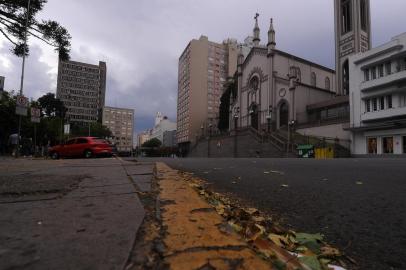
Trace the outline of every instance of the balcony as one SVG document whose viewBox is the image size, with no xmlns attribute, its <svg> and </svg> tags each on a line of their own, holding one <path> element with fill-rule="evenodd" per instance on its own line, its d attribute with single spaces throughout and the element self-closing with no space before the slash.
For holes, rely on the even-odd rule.
<svg viewBox="0 0 406 270">
<path fill-rule="evenodd" d="M 403 115 L 406 115 L 406 107 L 399 107 L 397 108 L 393 108 L 384 110 L 369 112 L 365 113 L 361 115 L 361 121 L 364 122 L 368 122 L 375 121 L 384 120 L 392 118 Z"/>
<path fill-rule="evenodd" d="M 406 70 L 401 70 L 401 71 L 393 73 L 389 75 L 363 82 L 361 84 L 361 90 L 362 92 L 366 92 L 386 85 L 390 85 L 402 81 L 406 81 Z"/>
</svg>

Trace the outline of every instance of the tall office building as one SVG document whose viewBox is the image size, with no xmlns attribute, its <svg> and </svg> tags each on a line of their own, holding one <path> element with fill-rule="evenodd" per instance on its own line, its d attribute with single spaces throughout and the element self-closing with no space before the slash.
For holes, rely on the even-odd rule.
<svg viewBox="0 0 406 270">
<path fill-rule="evenodd" d="M 106 81 L 106 62 L 99 62 L 99 65 L 95 65 L 71 61 L 60 61 L 58 69 L 57 92 L 57 96 L 64 104 L 67 109 L 68 109 L 66 117 L 70 122 L 74 122 L 82 124 L 99 121 L 101 121 L 101 113 L 105 103 Z"/>
<path fill-rule="evenodd" d="M 118 152 L 128 152 L 132 151 L 133 144 L 134 122 L 134 109 L 129 109 L 110 107 L 103 107 L 103 125 L 109 128 L 113 135 L 112 142 L 116 145 Z"/>
<path fill-rule="evenodd" d="M 217 127 L 219 112 L 220 99 L 228 79 L 234 76 L 237 66 L 238 46 L 236 40 L 229 39 L 221 43 L 210 42 L 206 36 L 201 36 L 199 40 L 192 40 L 183 52 L 179 59 L 178 74 L 178 91 L 177 114 L 177 141 L 180 147 L 187 150 L 191 142 L 195 142 L 198 137 L 210 130 L 214 131 Z"/>
</svg>

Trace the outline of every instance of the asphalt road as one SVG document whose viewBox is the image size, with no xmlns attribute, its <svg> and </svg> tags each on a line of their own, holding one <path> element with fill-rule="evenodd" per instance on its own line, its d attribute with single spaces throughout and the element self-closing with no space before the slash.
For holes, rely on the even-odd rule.
<svg viewBox="0 0 406 270">
<path fill-rule="evenodd" d="M 329 160 L 279 159 L 165 159 L 164 161 L 173 168 L 191 172 L 207 180 L 215 191 L 228 193 L 247 202 L 253 206 L 267 213 L 282 219 L 284 224 L 298 231 L 313 233 L 319 232 L 325 235 L 328 242 L 336 246 L 359 263 L 350 267 L 354 269 L 406 269 L 406 159 L 351 159 Z"/>
</svg>

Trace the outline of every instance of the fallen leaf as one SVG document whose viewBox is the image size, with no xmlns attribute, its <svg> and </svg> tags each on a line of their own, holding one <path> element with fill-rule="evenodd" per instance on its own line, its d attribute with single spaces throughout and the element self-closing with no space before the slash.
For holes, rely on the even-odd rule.
<svg viewBox="0 0 406 270">
<path fill-rule="evenodd" d="M 335 248 L 329 246 L 325 246 L 320 249 L 321 251 L 321 255 L 327 257 L 333 257 L 340 256 L 341 254 L 339 250 Z"/>
<path fill-rule="evenodd" d="M 281 187 L 288 188 L 289 186 L 290 185 L 284 184 L 282 184 Z"/>
<path fill-rule="evenodd" d="M 264 174 L 270 174 L 270 172 L 268 171 L 264 171 Z"/>
<path fill-rule="evenodd" d="M 280 235 L 274 234 L 269 234 L 268 237 L 270 240 L 280 247 L 285 248 L 288 244 L 289 240 L 285 237 Z"/>
<path fill-rule="evenodd" d="M 233 181 L 232 184 L 237 184 L 237 182 L 235 181 Z"/>
<path fill-rule="evenodd" d="M 241 227 L 241 226 L 235 223 L 230 221 L 230 222 L 227 223 L 235 230 L 233 231 L 240 232 L 244 229 Z"/>
<path fill-rule="evenodd" d="M 276 174 L 284 175 L 284 172 L 273 170 L 272 170 L 269 172 Z"/>
<path fill-rule="evenodd" d="M 312 269 L 313 270 L 322 270 L 320 263 L 317 258 L 317 256 L 303 256 L 305 257 L 300 257 L 299 260 L 301 262 Z"/>
<path fill-rule="evenodd" d="M 245 208 L 244 211 L 249 214 L 252 215 L 259 213 L 258 209 L 254 208 Z"/>
<path fill-rule="evenodd" d="M 252 220 L 259 223 L 261 222 L 264 222 L 265 220 L 265 218 L 260 216 L 254 216 L 253 215 Z"/>
<path fill-rule="evenodd" d="M 363 185 L 363 182 L 359 181 L 357 181 L 356 184 L 359 185 Z"/>
</svg>

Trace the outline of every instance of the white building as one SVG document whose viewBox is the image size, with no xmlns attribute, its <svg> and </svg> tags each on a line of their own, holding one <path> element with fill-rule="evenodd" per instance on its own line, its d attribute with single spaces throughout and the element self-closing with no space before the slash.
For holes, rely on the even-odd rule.
<svg viewBox="0 0 406 270">
<path fill-rule="evenodd" d="M 350 58 L 349 72 L 350 76 L 350 96 L 352 143 L 352 153 L 356 155 L 375 154 L 406 154 L 406 33 L 395 37 L 388 43 L 361 54 L 355 55 Z"/>
<path fill-rule="evenodd" d="M 109 107 L 103 107 L 103 125 L 107 126 L 111 131 L 113 136 L 112 140 L 115 145 L 116 143 L 117 151 L 120 152 L 131 152 L 133 144 L 134 120 L 134 109 L 128 109 Z"/>
<path fill-rule="evenodd" d="M 176 124 L 175 122 L 171 122 L 166 116 L 162 117 L 162 113 L 158 112 L 156 117 L 155 124 L 154 128 L 152 129 L 150 139 L 156 138 L 163 142 L 164 138 L 164 132 L 176 130 Z"/>
<path fill-rule="evenodd" d="M 137 145 L 138 147 L 142 147 L 143 144 L 149 140 L 150 140 L 151 136 L 151 134 L 152 130 L 149 129 L 145 131 L 138 134 Z"/>
</svg>

